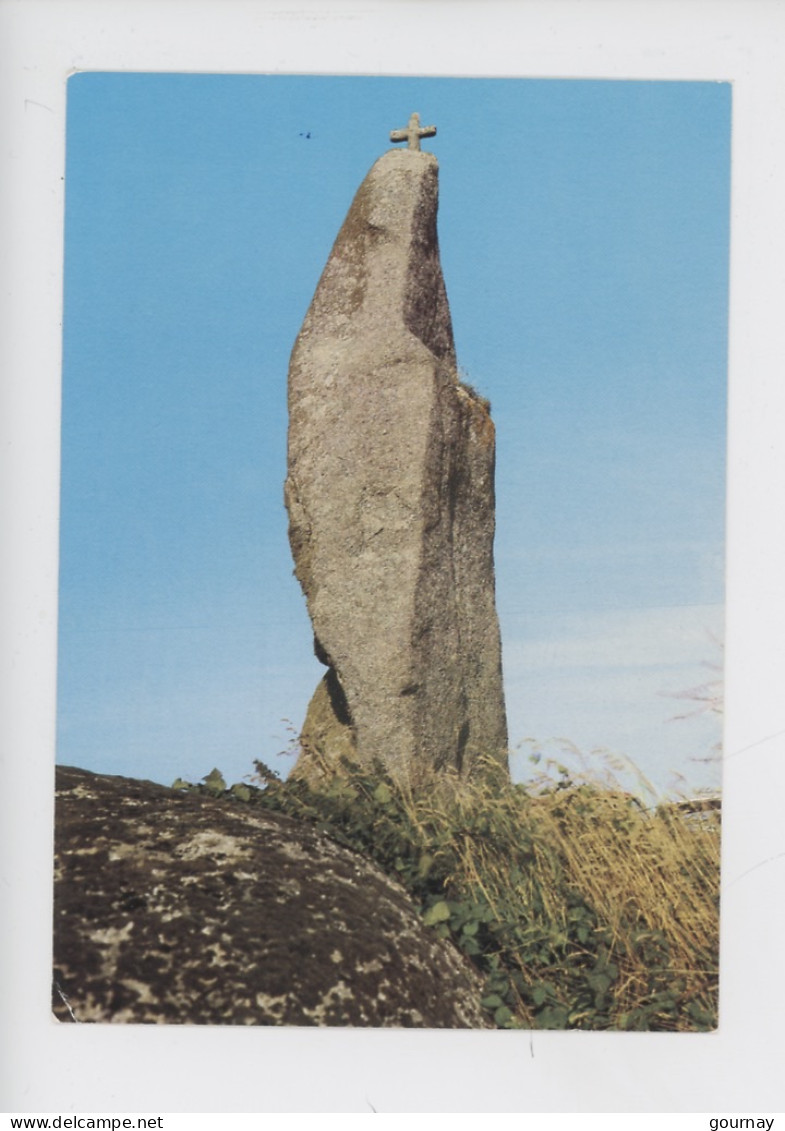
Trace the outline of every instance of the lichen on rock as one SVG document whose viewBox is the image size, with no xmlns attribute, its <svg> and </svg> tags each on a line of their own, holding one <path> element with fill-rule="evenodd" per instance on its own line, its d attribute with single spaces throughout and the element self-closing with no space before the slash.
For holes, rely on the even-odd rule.
<svg viewBox="0 0 785 1131">
<path fill-rule="evenodd" d="M 55 841 L 53 1012 L 60 1021 L 259 1025 L 413 1027 L 489 1027 L 481 1004 L 482 980 L 458 950 L 426 927 L 405 891 L 369 861 L 340 846 L 305 822 L 228 799 L 172 790 L 153 783 L 58 766 Z"/>
</svg>

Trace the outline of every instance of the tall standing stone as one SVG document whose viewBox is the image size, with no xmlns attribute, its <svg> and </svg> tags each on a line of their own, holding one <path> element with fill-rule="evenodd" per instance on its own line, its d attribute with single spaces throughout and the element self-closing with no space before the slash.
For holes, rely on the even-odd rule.
<svg viewBox="0 0 785 1131">
<path fill-rule="evenodd" d="M 302 753 L 295 772 L 313 777 L 345 754 L 361 762 L 380 760 L 390 771 L 416 777 L 420 767 L 465 769 L 482 753 L 505 765 L 507 739 L 493 565 L 495 432 L 486 403 L 458 380 L 451 322 L 437 243 L 438 165 L 434 155 L 419 150 L 419 136 L 431 136 L 412 116 L 408 131 L 409 149 L 387 151 L 373 166 L 358 191 L 337 238 L 294 347 L 289 368 L 289 451 L 285 493 L 295 571 L 304 591 L 314 630 L 316 655 L 329 668 L 311 702 L 301 736 Z"/>
</svg>

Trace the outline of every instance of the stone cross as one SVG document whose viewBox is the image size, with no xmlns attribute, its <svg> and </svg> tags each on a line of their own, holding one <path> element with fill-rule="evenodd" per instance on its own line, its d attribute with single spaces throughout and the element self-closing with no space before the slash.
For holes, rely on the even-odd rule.
<svg viewBox="0 0 785 1131">
<path fill-rule="evenodd" d="M 409 120 L 408 125 L 405 129 L 394 130 L 390 132 L 390 140 L 394 142 L 407 141 L 409 149 L 418 151 L 421 149 L 420 138 L 435 136 L 437 131 L 435 126 L 420 127 L 419 113 L 413 112 Z"/>
</svg>

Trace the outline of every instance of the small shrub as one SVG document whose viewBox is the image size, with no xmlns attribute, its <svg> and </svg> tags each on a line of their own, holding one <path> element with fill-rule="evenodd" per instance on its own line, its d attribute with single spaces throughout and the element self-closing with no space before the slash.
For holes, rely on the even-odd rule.
<svg viewBox="0 0 785 1131">
<path fill-rule="evenodd" d="M 314 787 L 295 777 L 283 783 L 272 769 L 257 761 L 254 786 L 234 786 L 224 794 L 234 802 L 258 804 L 310 822 L 342 844 L 370 858 L 401 883 L 419 905 L 425 924 L 443 938 L 452 940 L 486 977 L 485 1007 L 499 1028 L 702 1030 L 716 1027 L 718 978 L 719 819 L 716 809 L 701 813 L 699 821 L 676 805 L 649 806 L 634 794 L 560 766 L 529 788 L 501 781 L 492 763 L 480 764 L 470 780 L 440 775 L 414 786 L 391 776 L 382 766 L 361 766 L 344 761 L 341 773 Z M 197 788 L 214 794 L 224 779 L 215 770 Z"/>
</svg>

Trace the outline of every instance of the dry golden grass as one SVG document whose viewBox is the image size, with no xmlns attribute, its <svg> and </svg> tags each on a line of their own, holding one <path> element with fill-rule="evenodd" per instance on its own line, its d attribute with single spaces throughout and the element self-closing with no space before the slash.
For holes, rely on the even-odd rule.
<svg viewBox="0 0 785 1131">
<path fill-rule="evenodd" d="M 440 928 L 462 942 L 461 922 L 469 907 L 481 918 L 483 930 L 467 937 L 485 939 L 485 954 L 498 954 L 504 967 L 521 972 L 503 999 L 520 1023 L 584 1027 L 688 1029 L 713 1027 L 716 1023 L 718 975 L 720 833 L 719 809 L 707 807 L 693 813 L 676 803 L 651 804 L 618 786 L 606 764 L 602 774 L 561 771 L 557 778 L 541 778 L 534 787 L 500 785 L 494 765 L 470 781 L 413 790 L 397 787 L 414 840 L 445 863 L 443 899 L 458 916 Z"/>
</svg>

